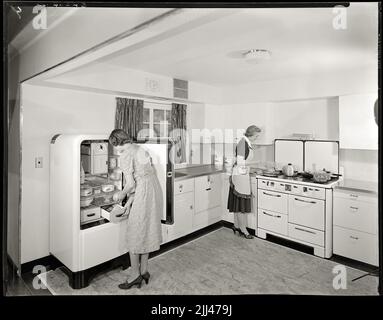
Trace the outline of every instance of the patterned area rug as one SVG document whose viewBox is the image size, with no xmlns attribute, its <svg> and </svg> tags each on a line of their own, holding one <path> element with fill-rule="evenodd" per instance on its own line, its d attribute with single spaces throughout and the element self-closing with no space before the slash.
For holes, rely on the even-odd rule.
<svg viewBox="0 0 383 320">
<path fill-rule="evenodd" d="M 53 295 L 188 295 L 226 295 L 249 294 L 287 294 L 310 295 L 377 295 L 378 278 L 373 276 L 367 276 L 355 281 L 352 280 L 366 273 L 346 266 L 346 289 L 334 289 L 333 283 L 336 276 L 333 270 L 337 263 L 298 251 L 267 241 L 257 238 L 250 240 L 234 236 L 232 231 L 226 228 L 222 228 L 149 260 L 150 282 L 139 289 L 121 290 L 117 286 L 129 277 L 129 270 L 116 269 L 99 275 L 93 279 L 88 287 L 78 290 L 73 289 L 69 286 L 68 278 L 60 268 L 48 272 L 39 276 Z"/>
</svg>

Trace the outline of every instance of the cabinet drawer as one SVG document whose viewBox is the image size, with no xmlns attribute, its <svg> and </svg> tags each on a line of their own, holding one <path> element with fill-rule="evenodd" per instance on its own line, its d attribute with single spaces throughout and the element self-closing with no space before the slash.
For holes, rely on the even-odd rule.
<svg viewBox="0 0 383 320">
<path fill-rule="evenodd" d="M 288 234 L 291 238 L 304 241 L 310 243 L 315 244 L 320 246 L 324 246 L 324 232 L 305 227 L 302 226 L 289 223 L 288 226 Z"/>
<path fill-rule="evenodd" d="M 195 212 L 193 218 L 193 229 L 196 230 L 203 228 L 209 225 L 219 221 L 222 219 L 222 210 L 220 206 L 215 208 L 211 208 L 211 209 L 199 212 Z"/>
<path fill-rule="evenodd" d="M 190 192 L 194 191 L 194 179 L 190 179 L 186 180 L 178 181 L 174 182 L 174 195 Z"/>
<path fill-rule="evenodd" d="M 100 207 L 91 207 L 89 208 L 82 209 L 80 210 L 81 214 L 81 222 L 82 224 L 88 222 L 102 218 L 101 217 L 101 211 Z"/>
<path fill-rule="evenodd" d="M 262 209 L 268 210 L 285 214 L 287 214 L 288 198 L 286 194 L 260 189 L 258 189 L 258 207 Z"/>
<path fill-rule="evenodd" d="M 335 254 L 377 266 L 378 264 L 378 237 L 367 233 L 351 230 L 336 226 L 334 226 L 333 235 L 333 251 Z"/>
<path fill-rule="evenodd" d="M 258 209 L 258 227 L 267 230 L 272 231 L 278 233 L 282 235 L 287 235 L 288 231 L 287 230 L 287 215 L 270 211 L 262 209 Z"/>
<path fill-rule="evenodd" d="M 375 195 L 362 192 L 353 191 L 341 189 L 335 189 L 334 194 L 334 198 L 340 198 L 347 199 L 353 201 L 360 201 L 378 204 L 378 199 Z"/>
<path fill-rule="evenodd" d="M 222 178 L 220 174 L 205 176 L 195 178 L 195 211 L 198 212 L 207 210 L 221 205 L 222 187 Z"/>
<path fill-rule="evenodd" d="M 373 234 L 378 234 L 378 205 L 370 202 L 358 201 L 343 198 L 334 198 L 334 225 L 338 226 L 352 229 Z"/>
<path fill-rule="evenodd" d="M 292 223 L 320 230 L 324 230 L 324 212 L 325 208 L 323 200 L 309 198 L 292 195 L 289 195 L 289 222 Z"/>
</svg>

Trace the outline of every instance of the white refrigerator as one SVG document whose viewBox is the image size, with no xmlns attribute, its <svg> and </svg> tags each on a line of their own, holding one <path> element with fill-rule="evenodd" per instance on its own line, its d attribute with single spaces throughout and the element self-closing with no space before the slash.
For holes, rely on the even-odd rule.
<svg viewBox="0 0 383 320">
<path fill-rule="evenodd" d="M 109 178 L 111 172 L 109 156 L 103 169 L 103 163 L 98 160 L 97 176 L 89 173 L 85 175 L 85 183 L 81 179 L 81 160 L 85 155 L 82 146 L 96 143 L 108 146 L 108 154 L 112 156 L 111 152 L 112 148 L 108 143 L 109 134 L 84 134 L 80 135 L 58 134 L 51 138 L 50 152 L 50 253 L 64 265 L 69 273 L 70 284 L 74 288 L 81 288 L 89 284 L 90 274 L 98 265 L 122 256 L 127 253 L 126 244 L 126 219 L 116 222 L 109 221 L 103 214 L 101 209 L 114 204 L 110 196 L 113 192 L 102 192 L 95 182 L 103 179 L 107 182 L 111 182 Z M 140 143 L 141 147 L 148 151 L 151 156 L 161 187 L 164 202 L 162 220 L 163 224 L 172 222 L 172 207 L 169 201 L 172 190 L 172 166 L 168 160 L 168 143 L 152 143 L 146 140 L 146 143 Z M 92 212 L 92 219 L 84 219 L 84 213 Z M 95 199 L 89 204 L 82 201 L 87 197 L 91 197 Z M 92 189 L 92 194 L 85 196 L 89 191 L 89 185 Z M 99 160 L 101 154 L 97 153 Z"/>
</svg>

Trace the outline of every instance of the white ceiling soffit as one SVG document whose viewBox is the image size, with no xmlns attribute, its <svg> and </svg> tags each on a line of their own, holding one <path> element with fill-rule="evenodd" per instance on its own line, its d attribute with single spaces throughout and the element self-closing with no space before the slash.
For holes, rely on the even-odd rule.
<svg viewBox="0 0 383 320">
<path fill-rule="evenodd" d="M 279 8 L 261 9 L 257 8 L 239 9 L 215 9 L 214 16 L 206 16 L 206 10 L 198 9 L 182 9 L 186 12 L 194 12 L 193 16 L 194 20 L 181 26 L 178 24 L 169 29 L 170 19 L 165 28 L 154 37 L 148 37 L 146 41 L 140 41 L 112 55 L 103 58 L 102 60 L 114 66 L 140 70 L 156 74 L 214 85 L 238 85 L 246 83 L 319 74 L 339 72 L 356 68 L 377 68 L 378 20 L 378 3 L 351 3 L 346 12 L 347 26 L 346 30 L 337 30 L 332 26 L 335 14 L 332 8 Z M 251 63 L 237 57 L 239 52 L 253 48 L 269 49 L 272 54 L 272 59 L 258 63 Z M 195 19 L 195 14 L 201 15 L 201 19 Z"/>
<path fill-rule="evenodd" d="M 228 10 L 223 11 L 216 9 L 170 9 L 167 12 L 147 22 L 105 42 L 86 52 L 30 80 L 33 81 L 46 80 L 80 68 L 92 64 L 98 63 L 110 59 L 121 51 L 125 52 L 130 51 L 130 48 L 145 47 L 151 43 L 156 43 L 166 36 L 182 33 L 182 32 L 227 15 L 234 11 Z M 148 9 L 139 9 L 143 11 Z"/>
</svg>

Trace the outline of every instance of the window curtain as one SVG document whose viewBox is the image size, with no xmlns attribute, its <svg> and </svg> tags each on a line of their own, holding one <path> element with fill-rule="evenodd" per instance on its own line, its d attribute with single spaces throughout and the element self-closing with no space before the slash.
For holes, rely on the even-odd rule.
<svg viewBox="0 0 383 320">
<path fill-rule="evenodd" d="M 175 143 L 175 163 L 181 163 L 186 162 L 186 110 L 187 106 L 183 104 L 172 103 L 171 118 L 172 131 L 170 136 Z"/>
<path fill-rule="evenodd" d="M 137 140 L 138 134 L 143 127 L 143 107 L 144 101 L 142 100 L 125 98 L 117 97 L 116 100 L 117 106 L 116 104 L 115 125 L 115 129 L 121 129 L 125 131 L 133 140 Z"/>
</svg>

